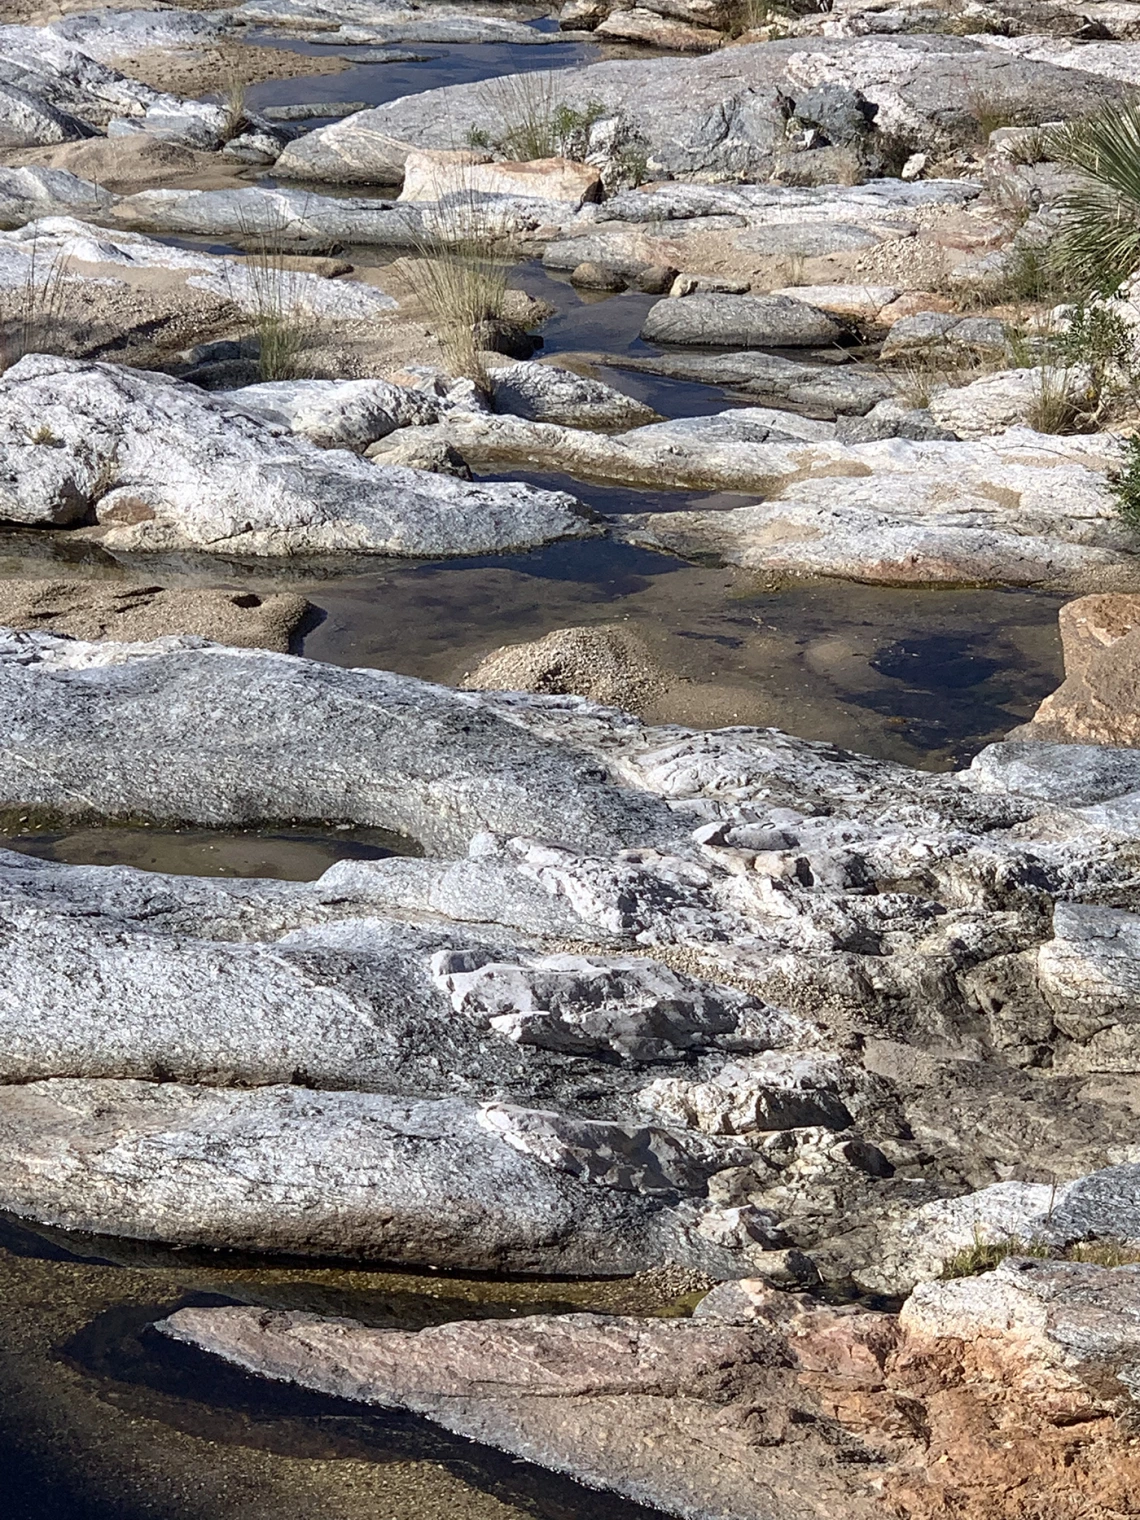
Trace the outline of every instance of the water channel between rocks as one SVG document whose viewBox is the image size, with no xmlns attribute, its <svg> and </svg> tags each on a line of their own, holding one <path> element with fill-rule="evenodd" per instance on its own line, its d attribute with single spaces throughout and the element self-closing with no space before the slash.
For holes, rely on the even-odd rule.
<svg viewBox="0 0 1140 1520">
<path fill-rule="evenodd" d="M 75 1238 L 0 1220 L 0 1429 L 6 1513 L 14 1520 L 267 1520 L 314 1515 L 339 1520 L 650 1520 L 650 1512 L 462 1440 L 410 1415 L 391 1415 L 258 1380 L 161 1338 L 149 1326 L 183 1304 L 253 1303 L 353 1316 L 377 1324 L 417 1326 L 454 1318 L 582 1309 L 678 1313 L 690 1306 L 675 1284 L 505 1282 L 213 1256 Z M 936 770 L 954 766 L 1028 716 L 1062 676 L 1055 612 L 1063 597 L 1024 591 L 884 588 L 835 582 L 771 583 L 737 570 L 691 564 L 605 539 L 564 543 L 523 554 L 421 563 L 362 558 L 290 563 L 286 568 L 193 555 L 121 559 L 60 533 L 0 533 L 0 575 L 300 591 L 318 610 L 297 651 L 339 665 L 376 667 L 456 684 L 491 650 L 573 624 L 632 621 L 661 665 L 678 676 L 669 718 L 698 725 L 761 724 Z M 378 858 L 409 846 L 378 831 L 309 827 L 237 832 L 21 827 L 16 819 L 0 843 L 51 859 L 203 874 L 312 879 L 337 858 Z M 527 69 L 567 68 L 604 55 L 592 44 L 416 46 L 424 60 L 369 65 L 360 49 L 336 48 L 353 65 L 342 73 L 264 82 L 247 92 L 250 107 L 352 99 L 375 105 L 419 90 Z M 543 329 L 545 352 L 635 352 L 649 296 L 584 297 L 534 264 L 514 270 L 512 281 L 557 308 Z M 634 490 L 533 475 L 533 483 L 569 490 L 605 514 L 735 506 L 748 498 Z M 702 415 L 747 402 L 724 391 L 611 368 L 598 373 L 667 416 Z M 328 53 L 315 43 L 259 39 L 298 53 Z M 358 263 L 386 261 L 365 249 L 348 252 Z"/>
</svg>

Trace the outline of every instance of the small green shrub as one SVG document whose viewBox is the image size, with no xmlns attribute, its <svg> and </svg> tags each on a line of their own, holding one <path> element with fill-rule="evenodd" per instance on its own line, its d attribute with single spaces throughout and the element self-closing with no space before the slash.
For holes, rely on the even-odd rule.
<svg viewBox="0 0 1140 1520">
<path fill-rule="evenodd" d="M 1103 384 L 1107 370 L 1114 367 L 1131 377 L 1137 338 L 1136 331 L 1117 310 L 1096 302 L 1091 304 L 1081 301 L 1071 311 L 1068 329 L 1053 341 L 1058 355 L 1069 362 L 1086 364 L 1099 384 Z"/>
<path fill-rule="evenodd" d="M 606 107 L 599 101 L 588 101 L 580 108 L 569 105 L 561 97 L 565 82 L 546 70 L 506 76 L 489 82 L 482 91 L 482 102 L 489 114 L 503 124 L 495 136 L 485 128 L 472 125 L 465 134 L 468 145 L 497 153 L 508 159 L 523 161 L 560 157 L 582 160 L 587 152 L 590 128 L 606 114 Z"/>
<path fill-rule="evenodd" d="M 1131 526 L 1140 528 L 1140 436 L 1134 435 L 1127 440 L 1124 464 L 1109 488 L 1120 516 Z"/>
</svg>

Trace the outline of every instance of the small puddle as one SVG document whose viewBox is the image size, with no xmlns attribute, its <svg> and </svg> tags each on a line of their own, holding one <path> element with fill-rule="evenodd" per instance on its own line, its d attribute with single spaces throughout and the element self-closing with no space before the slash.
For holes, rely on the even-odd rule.
<svg viewBox="0 0 1140 1520">
<path fill-rule="evenodd" d="M 177 875 L 312 881 L 340 859 L 373 860 L 418 852 L 412 841 L 384 830 L 356 828 L 324 831 L 313 827 L 287 826 L 262 830 L 213 831 L 200 829 L 165 829 L 134 826 L 20 830 L 9 823 L 7 832 L 0 833 L 0 848 L 47 860 L 74 865 L 123 866 Z"/>
</svg>

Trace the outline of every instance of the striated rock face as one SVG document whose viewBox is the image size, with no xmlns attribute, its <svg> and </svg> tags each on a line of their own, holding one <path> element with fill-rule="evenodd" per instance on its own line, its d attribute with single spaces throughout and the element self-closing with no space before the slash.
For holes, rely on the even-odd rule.
<svg viewBox="0 0 1140 1520">
<path fill-rule="evenodd" d="M 61 525 L 97 521 L 100 541 L 116 549 L 199 548 L 262 556 L 349 549 L 391 554 L 429 555 L 494 552 L 595 532 L 586 509 L 569 496 L 516 484 L 477 485 L 391 466 L 373 465 L 346 452 L 323 450 L 266 422 L 241 414 L 191 385 L 122 367 L 31 354 L 7 371 L 0 383 L 0 518 L 21 523 Z"/>
<path fill-rule="evenodd" d="M 654 1321 L 586 1315 L 453 1324 L 411 1333 L 370 1329 L 349 1320 L 241 1307 L 181 1310 L 159 1326 L 167 1334 L 260 1374 L 379 1406 L 412 1409 L 457 1432 L 690 1520 L 816 1520 L 885 1515 L 930 1520 L 988 1520 L 996 1513 L 1023 1520 L 1048 1514 L 1103 1518 L 1131 1512 L 1140 1468 L 1134 1437 L 1140 1330 L 1140 1270 L 1012 1258 L 984 1277 L 918 1288 L 899 1315 L 830 1307 L 747 1280 L 717 1287 L 689 1321 Z"/>
<path fill-rule="evenodd" d="M 1140 746 L 1140 596 L 1122 593 L 1107 593 L 1079 598 L 1060 609 L 1059 623 L 1065 662 L 1065 679 L 1061 687 L 1042 702 L 1031 722 L 1012 731 L 1010 738 L 1079 744 Z"/>
<path fill-rule="evenodd" d="M 11 854 L 0 859 L 0 926 L 8 975 L 0 995 L 0 1081 L 162 1079 L 198 1083 L 311 1083 L 314 1087 L 483 1103 L 499 1142 L 558 1172 L 658 1199 L 669 1189 L 689 1205 L 698 1237 L 721 1252 L 809 1251 L 824 1278 L 894 1293 L 930 1271 L 922 1238 L 903 1228 L 924 1206 L 1028 1172 L 1033 1185 L 1120 1187 L 1102 1174 L 1138 1161 L 1131 1123 L 1137 995 L 1129 954 L 1136 935 L 1137 752 L 1028 744 L 994 745 L 961 777 L 929 776 L 764 730 L 655 728 L 572 696 L 455 692 L 401 677 L 167 638 L 151 645 L 81 644 L 43 634 L 10 634 L 0 665 L 0 806 L 7 813 L 224 825 L 292 818 L 377 825 L 410 835 L 443 858 L 340 862 L 315 883 L 223 882 L 51 864 Z M 1122 1211 L 1100 1210 L 1071 1239 L 1112 1236 Z M 947 1249 L 986 1210 L 944 1222 Z M 218 1188 L 236 1186 L 221 1158 Z"/>
<path fill-rule="evenodd" d="M 2 802 L 80 814 L 198 820 L 210 827 L 270 818 L 352 819 L 408 834 L 431 848 L 463 850 L 478 831 L 492 829 L 510 835 L 533 830 L 591 850 L 660 842 L 678 831 L 664 802 L 613 785 L 593 755 L 527 731 L 475 697 L 407 678 L 171 638 L 144 645 L 83 644 L 40 634 L 9 634 L 0 653 L 0 691 L 9 769 L 0 778 Z"/>
<path fill-rule="evenodd" d="M 148 1240 L 317 1255 L 335 1254 L 480 1271 L 597 1273 L 637 1271 L 674 1258 L 695 1267 L 732 1272 L 733 1254 L 707 1242 L 683 1213 L 630 1185 L 601 1185 L 507 1144 L 473 1104 L 460 1099 L 429 1101 L 270 1086 L 247 1091 L 135 1082 L 55 1081 L 0 1088 L 0 1200 L 4 1209 L 62 1227 Z"/>
</svg>

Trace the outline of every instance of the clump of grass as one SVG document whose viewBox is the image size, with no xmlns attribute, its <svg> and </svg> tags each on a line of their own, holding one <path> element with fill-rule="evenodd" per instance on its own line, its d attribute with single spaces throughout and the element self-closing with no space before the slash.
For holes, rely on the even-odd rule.
<svg viewBox="0 0 1140 1520">
<path fill-rule="evenodd" d="M 0 370 L 5 370 L 29 353 L 61 353 L 67 346 L 67 313 L 69 289 L 63 261 L 58 252 L 47 253 L 42 247 L 37 233 L 29 241 L 27 270 L 20 285 L 0 293 Z"/>
<path fill-rule="evenodd" d="M 1012 164 L 1030 167 L 1049 160 L 1049 133 L 1040 126 L 1025 132 L 1023 136 L 1008 145 L 1005 151 Z"/>
<path fill-rule="evenodd" d="M 482 360 L 478 331 L 482 323 L 504 320 L 506 314 L 508 265 L 498 257 L 494 232 L 476 196 L 460 184 L 441 201 L 433 234 L 418 233 L 411 238 L 418 257 L 409 263 L 407 273 L 409 283 L 424 309 L 453 372 L 486 386 L 487 378 Z"/>
<path fill-rule="evenodd" d="M 246 85 L 234 71 L 226 75 L 223 88 L 219 96 L 219 102 L 224 112 L 223 123 L 220 131 L 222 143 L 227 142 L 241 133 L 247 123 Z"/>
<path fill-rule="evenodd" d="M 936 372 L 928 365 L 924 365 L 912 359 L 896 367 L 892 372 L 897 394 L 913 409 L 924 409 L 928 407 L 936 382 Z"/>
<path fill-rule="evenodd" d="M 1039 372 L 1037 393 L 1026 412 L 1026 424 L 1036 432 L 1061 435 L 1080 431 L 1089 425 L 1090 415 L 1074 394 L 1072 379 L 1068 371 L 1056 369 L 1048 365 L 1041 365 Z"/>
<path fill-rule="evenodd" d="M 1060 199 L 1063 224 L 1055 244 L 1055 260 L 1063 271 L 1070 294 L 1109 294 L 1140 265 L 1140 102 L 1126 106 L 1112 105 L 1091 116 L 1049 131 L 1045 148 L 1048 157 L 1080 174 L 1081 184 Z"/>
<path fill-rule="evenodd" d="M 955 1253 L 944 1262 L 940 1276 L 945 1281 L 975 1276 L 993 1269 L 1009 1256 L 1049 1257 L 1052 1253 L 1049 1247 L 1038 1241 L 1026 1241 L 1012 1234 L 996 1240 L 985 1239 L 976 1225 L 972 1243 Z"/>
<path fill-rule="evenodd" d="M 1000 128 L 1034 126 L 1039 124 L 1025 106 L 1019 104 L 1000 91 L 980 89 L 974 91 L 969 98 L 967 110 L 977 123 L 979 137 L 984 141 L 988 141 L 990 134 Z"/>
<path fill-rule="evenodd" d="M 1111 1268 L 1140 1262 L 1140 1250 L 1123 1241 L 1109 1239 L 1078 1243 L 1068 1248 L 1065 1254 L 1067 1260 Z"/>
<path fill-rule="evenodd" d="M 793 7 L 782 0 L 734 0 L 725 19 L 724 29 L 731 36 L 736 37 L 763 27 L 775 27 L 779 29 L 796 15 Z"/>
<path fill-rule="evenodd" d="M 976 1225 L 972 1243 L 955 1253 L 944 1262 L 940 1276 L 944 1280 L 967 1278 L 992 1270 L 1008 1257 L 1021 1257 L 1078 1262 L 1111 1268 L 1140 1261 L 1140 1250 L 1123 1241 L 1109 1239 L 1078 1243 L 1065 1247 L 1057 1247 L 1039 1239 L 1026 1240 L 1012 1234 L 993 1240 L 984 1238 Z"/>
<path fill-rule="evenodd" d="M 549 71 L 534 72 L 504 76 L 488 83 L 481 92 L 482 102 L 489 114 L 502 124 L 496 136 L 485 128 L 473 126 L 468 129 L 466 139 L 469 146 L 495 152 L 515 161 L 529 161 L 558 157 L 583 160 L 587 152 L 591 127 L 606 114 L 606 107 L 599 101 L 588 101 L 580 108 L 568 104 L 562 97 L 565 82 Z"/>
<path fill-rule="evenodd" d="M 491 257 L 486 248 L 473 241 L 458 245 L 419 249 L 420 256 L 409 266 L 408 279 L 428 315 L 453 372 L 485 384 L 486 379 L 478 342 L 479 325 L 504 318 L 507 266 Z"/>
<path fill-rule="evenodd" d="M 1134 435 L 1127 440 L 1124 464 L 1119 473 L 1110 483 L 1109 488 L 1118 512 L 1122 519 L 1132 527 L 1140 528 L 1140 435 Z"/>
<path fill-rule="evenodd" d="M 244 267 L 249 276 L 249 284 L 243 292 L 233 291 L 231 297 L 246 309 L 252 304 L 253 329 L 258 341 L 258 368 L 261 381 L 277 381 L 301 378 L 303 370 L 302 356 L 310 341 L 313 323 L 299 312 L 297 283 L 286 252 L 285 225 L 255 231 L 243 226 L 242 246 L 247 250 Z"/>
</svg>

